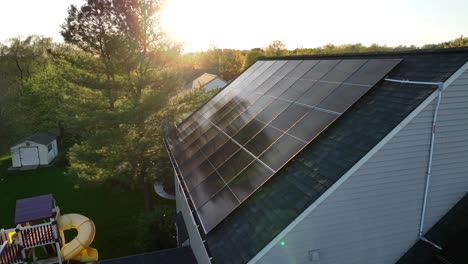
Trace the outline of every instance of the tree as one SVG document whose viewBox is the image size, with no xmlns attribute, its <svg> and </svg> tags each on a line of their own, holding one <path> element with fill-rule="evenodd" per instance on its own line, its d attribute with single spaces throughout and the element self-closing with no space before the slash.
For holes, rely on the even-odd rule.
<svg viewBox="0 0 468 264">
<path fill-rule="evenodd" d="M 231 80 L 235 78 L 242 70 L 244 59 L 244 58 L 241 52 L 237 50 L 223 50 L 222 54 L 219 58 L 218 67 L 219 75 L 226 80 Z"/>
<path fill-rule="evenodd" d="M 159 26 L 157 14 L 160 7 L 159 1 L 128 0 L 89 0 L 79 9 L 72 6 L 62 32 L 67 42 L 79 48 L 90 55 L 78 59 L 74 56 L 59 56 L 62 61 L 80 66 L 87 81 L 95 91 L 102 91 L 99 86 L 103 86 L 105 92 L 101 94 L 108 99 L 109 109 L 94 108 L 98 110 L 91 116 L 84 116 L 93 125 L 83 131 L 81 140 L 70 149 L 70 172 L 90 181 L 107 183 L 115 188 L 126 189 L 142 188 L 147 210 L 152 209 L 152 184 L 159 172 L 155 167 L 164 167 L 164 148 L 162 144 L 162 134 L 154 116 L 164 108 L 165 100 L 170 92 L 176 90 L 177 78 L 173 71 L 173 62 L 180 52 L 180 45 L 169 40 Z M 83 59 L 92 62 L 93 56 L 99 58 L 100 64 L 90 63 L 98 71 L 103 68 L 105 79 L 102 83 L 99 73 L 93 80 L 92 76 L 93 68 L 86 68 L 82 63 Z M 70 75 L 79 83 L 75 74 Z"/>
<path fill-rule="evenodd" d="M 6 45 L 1 45 L 0 60 L 0 124 L 2 124 L 2 129 L 0 129 L 0 146 L 6 146 L 13 141 L 28 134 L 36 132 L 40 130 L 45 131 L 55 128 L 57 125 L 58 117 L 57 113 L 59 107 L 57 102 L 62 96 L 61 87 L 58 83 L 58 77 L 56 69 L 50 64 L 47 50 L 52 47 L 51 39 L 37 36 L 30 36 L 25 38 L 14 38 L 9 40 Z"/>
<path fill-rule="evenodd" d="M 61 26 L 62 30 L 61 33 L 64 38 L 65 42 L 75 45 L 84 51 L 99 57 L 106 76 L 106 81 L 104 86 L 105 94 L 108 100 L 109 108 L 113 109 L 117 98 L 116 92 L 120 88 L 116 82 L 117 65 L 126 59 L 122 55 L 122 44 L 124 39 L 121 30 L 122 26 L 120 17 L 113 5 L 111 0 L 88 0 L 79 10 L 76 6 L 71 5 L 68 11 L 68 16 L 65 23 Z"/>
<path fill-rule="evenodd" d="M 246 54 L 245 59 L 243 65 L 243 69 L 245 69 L 247 68 L 255 62 L 261 57 L 264 56 L 264 52 L 262 49 L 258 48 L 253 48 L 255 49 L 252 49 Z"/>
<path fill-rule="evenodd" d="M 160 9 L 161 4 L 159 0 L 147 1 L 114 0 L 114 4 L 117 11 L 121 16 L 121 26 L 125 36 L 127 45 L 127 55 L 125 67 L 126 84 L 130 91 L 130 95 L 136 105 L 141 99 L 143 89 L 149 86 L 155 89 L 162 89 L 168 86 L 164 85 L 169 75 L 167 73 L 173 65 L 175 57 L 179 56 L 181 49 L 181 45 L 170 40 L 161 27 L 157 13 Z"/>
<path fill-rule="evenodd" d="M 284 56 L 289 54 L 289 53 L 286 47 L 281 41 L 277 40 L 274 41 L 273 41 L 266 47 L 265 51 L 265 55 L 268 56 Z"/>
</svg>

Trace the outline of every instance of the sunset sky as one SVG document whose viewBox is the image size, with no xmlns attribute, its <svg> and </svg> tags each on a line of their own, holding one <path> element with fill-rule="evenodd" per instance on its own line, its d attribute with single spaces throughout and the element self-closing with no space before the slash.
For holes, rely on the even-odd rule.
<svg viewBox="0 0 468 264">
<path fill-rule="evenodd" d="M 162 22 L 167 32 L 175 39 L 185 43 L 185 52 L 205 50 L 210 47 L 248 49 L 267 46 L 272 40 L 280 40 L 290 49 L 301 47 L 315 47 L 327 44 L 361 43 L 368 46 L 373 43 L 391 45 L 420 45 L 451 40 L 462 35 L 468 36 L 468 1 L 458 0 L 410 0 L 379 1 L 375 0 L 356 0 L 352 1 L 338 0 L 319 1 L 305 0 L 290 0 L 286 1 L 272 0 L 168 0 L 161 14 Z M 55 41 L 62 41 L 59 30 L 67 14 L 67 7 L 71 4 L 82 4 L 84 0 L 16 0 L 14 1 L 2 1 L 2 7 L 0 11 L 0 41 L 4 42 L 11 37 L 35 34 L 53 37 Z"/>
</svg>

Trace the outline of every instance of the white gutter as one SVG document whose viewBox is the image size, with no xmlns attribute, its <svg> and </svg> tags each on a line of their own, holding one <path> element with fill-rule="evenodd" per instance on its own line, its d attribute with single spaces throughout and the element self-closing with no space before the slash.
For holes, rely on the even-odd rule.
<svg viewBox="0 0 468 264">
<path fill-rule="evenodd" d="M 194 225 L 196 230 L 197 238 L 199 238 L 202 243 L 204 250 L 204 254 L 207 258 L 210 263 L 214 262 L 213 261 L 213 257 L 208 253 L 207 245 L 206 244 L 206 240 L 204 240 L 199 229 L 199 225 L 197 225 L 195 218 L 193 214 L 196 213 L 192 208 L 190 205 L 191 201 L 189 201 L 189 196 L 186 192 L 187 189 L 185 183 L 179 177 L 181 172 L 179 167 L 177 161 L 170 150 L 167 142 L 165 137 L 163 137 L 163 143 L 167 152 L 172 166 L 176 175 L 175 176 L 179 185 L 181 188 L 181 194 L 184 198 L 189 210 L 190 218 Z"/>
<path fill-rule="evenodd" d="M 400 83 L 409 84 L 426 85 L 440 85 L 444 83 L 438 82 L 430 82 L 416 81 L 402 80 L 387 78 L 383 79 L 386 81 Z"/>
</svg>

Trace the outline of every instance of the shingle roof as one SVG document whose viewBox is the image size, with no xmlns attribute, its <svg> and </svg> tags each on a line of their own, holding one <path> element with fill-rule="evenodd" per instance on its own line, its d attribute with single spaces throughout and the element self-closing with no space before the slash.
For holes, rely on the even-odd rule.
<svg viewBox="0 0 468 264">
<path fill-rule="evenodd" d="M 212 81 L 217 78 L 224 81 L 223 79 L 215 75 L 207 73 L 205 73 L 195 79 L 191 82 L 187 83 L 182 89 L 183 90 L 194 89 L 202 87 L 206 85 Z"/>
<path fill-rule="evenodd" d="M 41 144 L 46 145 L 50 143 L 57 138 L 56 136 L 50 133 L 45 133 L 39 132 L 41 133 L 37 133 L 22 139 L 22 140 L 18 142 L 15 145 L 22 143 L 25 141 L 30 141 Z"/>
<path fill-rule="evenodd" d="M 313 142 L 300 153 L 287 165 L 273 177 L 268 182 L 207 235 L 208 248 L 216 263 L 245 263 L 255 256 L 258 252 L 322 194 L 396 126 L 415 108 L 436 89 L 436 86 L 427 86 L 404 84 L 382 81 L 375 86 Z M 279 59 L 311 59 L 344 58 L 348 57 L 359 58 L 379 57 L 384 58 L 403 58 L 402 62 L 389 74 L 390 78 L 435 82 L 444 81 L 468 60 L 468 49 L 457 49 L 455 50 L 365 54 L 347 54 L 328 56 L 289 57 Z"/>
<path fill-rule="evenodd" d="M 161 264 L 172 264 L 177 263 L 192 264 L 196 264 L 197 262 L 190 247 L 185 247 L 181 248 L 169 249 L 157 251 L 119 258 L 100 261 L 97 263 L 104 264 L 152 264 L 156 263 Z"/>
</svg>

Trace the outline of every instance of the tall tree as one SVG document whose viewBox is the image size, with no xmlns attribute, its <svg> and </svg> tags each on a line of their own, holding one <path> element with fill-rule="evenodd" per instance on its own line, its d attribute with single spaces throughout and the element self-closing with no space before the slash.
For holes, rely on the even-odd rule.
<svg viewBox="0 0 468 264">
<path fill-rule="evenodd" d="M 70 149 L 71 170 L 80 176 L 93 181 L 105 181 L 122 188 L 142 188 L 144 191 L 146 208 L 151 209 L 151 185 L 156 176 L 155 167 L 162 158 L 160 154 L 162 147 L 160 140 L 161 135 L 154 127 L 154 123 L 147 121 L 149 117 L 162 110 L 168 93 L 175 88 L 176 79 L 172 71 L 172 62 L 179 54 L 180 46 L 170 41 L 159 26 L 158 15 L 160 1 L 128 0 L 88 0 L 82 8 L 70 7 L 68 17 L 62 32 L 67 42 L 94 56 L 99 58 L 106 77 L 104 85 L 109 104 L 109 108 L 94 115 L 98 117 L 94 122 L 96 129 L 89 129 L 81 141 Z"/>
<path fill-rule="evenodd" d="M 226 80 L 230 81 L 231 80 L 235 78 L 242 70 L 244 59 L 243 55 L 242 54 L 239 50 L 223 50 L 222 54 L 219 58 L 218 67 L 219 75 Z"/>
<path fill-rule="evenodd" d="M 261 57 L 264 56 L 264 52 L 262 49 L 258 48 L 253 48 L 255 49 L 252 49 L 246 54 L 243 66 L 244 69 L 248 68 L 251 65 L 255 62 Z"/>
<path fill-rule="evenodd" d="M 265 50 L 265 54 L 268 56 L 284 56 L 289 54 L 289 53 L 286 47 L 281 41 L 277 40 L 273 41 L 267 46 Z"/>
<path fill-rule="evenodd" d="M 52 47 L 51 39 L 38 36 L 31 36 L 24 38 L 14 38 L 9 40 L 5 45 L 1 45 L 0 50 L 0 122 L 1 126 L 0 133 L 0 148 L 26 134 L 36 132 L 39 130 L 48 130 L 56 127 L 57 117 L 56 113 L 57 107 L 50 108 L 50 105 L 56 105 L 56 100 L 61 96 L 54 92 L 57 87 L 54 77 L 56 71 L 50 66 L 47 50 Z"/>
<path fill-rule="evenodd" d="M 150 86 L 154 89 L 164 89 L 168 76 L 167 72 L 172 66 L 174 58 L 179 55 L 181 49 L 181 45 L 170 40 L 163 30 L 160 23 L 158 13 L 161 7 L 161 2 L 157 0 L 148 1 L 122 0 L 113 0 L 114 5 L 121 18 L 121 29 L 126 37 L 127 51 L 127 55 L 125 69 L 127 84 L 135 104 L 141 100 L 143 89 Z"/>
<path fill-rule="evenodd" d="M 110 0 L 88 0 L 85 4 L 79 8 L 73 5 L 69 7 L 67 20 L 62 26 L 61 34 L 66 42 L 72 44 L 89 53 L 99 56 L 106 76 L 106 82 L 104 86 L 105 94 L 108 100 L 109 108 L 113 109 L 117 98 L 117 91 L 119 88 L 116 79 L 117 70 L 116 66 L 122 59 L 122 44 L 123 36 L 121 30 L 121 20 L 119 15 Z"/>
</svg>

